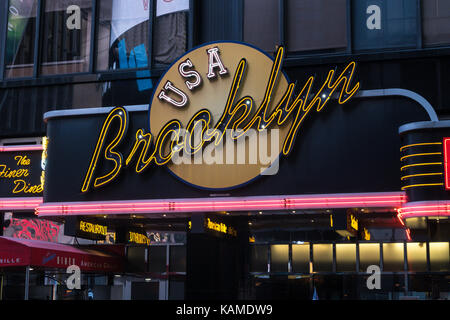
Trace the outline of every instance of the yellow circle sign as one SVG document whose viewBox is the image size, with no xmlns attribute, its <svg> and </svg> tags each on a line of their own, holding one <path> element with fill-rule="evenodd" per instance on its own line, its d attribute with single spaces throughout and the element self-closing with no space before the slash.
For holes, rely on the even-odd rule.
<svg viewBox="0 0 450 320">
<path fill-rule="evenodd" d="M 150 131 L 155 138 L 167 123 L 174 119 L 178 119 L 186 130 L 193 116 L 205 109 L 210 112 L 212 118 L 207 128 L 212 129 L 221 121 L 228 102 L 232 99 L 229 110 L 238 107 L 238 103 L 248 96 L 247 105 L 252 104 L 252 108 L 247 113 L 244 120 L 237 128 L 243 128 L 255 115 L 263 102 L 275 61 L 265 53 L 248 45 L 231 42 L 223 42 L 205 45 L 187 53 L 172 65 L 162 78 L 155 90 L 150 109 Z M 246 183 L 258 176 L 276 162 L 289 129 L 288 124 L 276 128 L 277 136 L 272 137 L 273 130 L 267 130 L 263 133 L 250 129 L 245 132 L 246 136 L 236 140 L 230 139 L 225 133 L 220 145 L 214 145 L 214 150 L 205 145 L 198 153 L 188 156 L 180 153 L 178 162 L 172 161 L 167 163 L 168 168 L 177 176 L 186 182 L 203 188 L 214 189 L 226 189 Z M 269 108 L 271 112 L 282 98 L 288 87 L 288 81 L 284 73 L 278 73 L 269 100 Z M 246 62 L 244 68 L 235 96 L 231 97 L 233 84 L 242 61 Z M 238 119 L 244 112 L 243 107 L 240 115 L 235 115 L 234 120 Z M 189 127 L 194 128 L 193 124 Z"/>
</svg>

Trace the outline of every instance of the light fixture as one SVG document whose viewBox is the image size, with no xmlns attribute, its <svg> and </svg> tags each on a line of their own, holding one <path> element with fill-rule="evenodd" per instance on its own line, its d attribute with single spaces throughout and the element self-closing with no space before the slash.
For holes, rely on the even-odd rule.
<svg viewBox="0 0 450 320">
<path fill-rule="evenodd" d="M 120 278 L 122 276 L 117 274 L 115 276 L 116 278 Z"/>
<path fill-rule="evenodd" d="M 259 211 L 259 214 L 262 215 L 262 211 Z"/>
<path fill-rule="evenodd" d="M 145 278 L 146 283 L 147 282 L 151 281 L 151 278 Z"/>
</svg>

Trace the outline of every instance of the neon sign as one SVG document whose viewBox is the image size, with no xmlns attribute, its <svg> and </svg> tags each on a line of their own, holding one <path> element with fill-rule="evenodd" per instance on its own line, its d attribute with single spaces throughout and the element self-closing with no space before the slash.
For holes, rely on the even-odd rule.
<svg viewBox="0 0 450 320">
<path fill-rule="evenodd" d="M 64 231 L 65 235 L 78 237 L 93 240 L 100 240 L 104 241 L 108 233 L 108 226 L 92 221 L 87 221 L 83 219 L 79 219 L 76 217 L 67 217 L 65 220 L 65 226 Z"/>
<path fill-rule="evenodd" d="M 450 177 L 449 179 L 450 169 L 449 157 L 450 151 L 450 138 L 444 138 L 443 143 L 444 162 L 445 180 L 445 190 L 450 190 Z"/>
<path fill-rule="evenodd" d="M 218 222 L 213 221 L 209 218 L 207 218 L 205 222 L 206 228 L 210 230 L 216 231 L 221 233 L 230 235 L 236 237 L 237 235 L 237 230 L 232 227 L 225 224 L 221 222 L 220 223 Z"/>
<path fill-rule="evenodd" d="M 18 154 L 7 149 L 1 154 L 0 163 L 0 182 L 4 191 L 5 195 L 23 196 L 38 195 L 43 193 L 43 185 L 38 183 L 37 176 L 34 172 L 36 169 L 37 160 L 32 153 L 26 153 L 22 151 Z"/>
<path fill-rule="evenodd" d="M 155 91 L 150 111 L 150 126 L 154 132 L 138 129 L 129 155 L 124 156 L 118 149 L 126 134 L 129 124 L 129 115 L 124 107 L 116 107 L 108 115 L 102 126 L 92 157 L 81 187 L 83 193 L 103 186 L 113 181 L 120 173 L 122 169 L 135 163 L 134 170 L 138 174 L 148 169 L 152 164 L 158 166 L 168 165 L 176 153 L 185 152 L 192 157 L 207 145 L 220 145 L 226 134 L 235 141 L 243 137 L 251 128 L 261 133 L 274 128 L 283 128 L 284 132 L 280 153 L 286 157 L 290 154 L 302 124 L 315 112 L 320 113 L 333 98 L 341 105 L 349 101 L 358 91 L 360 84 L 351 85 L 356 68 L 356 62 L 350 62 L 339 75 L 331 69 L 319 89 L 313 93 L 314 76 L 309 77 L 303 86 L 297 87 L 297 83 L 288 83 L 285 75 L 281 72 L 284 56 L 284 48 L 280 46 L 273 61 L 259 51 L 243 44 L 219 43 L 198 48 L 180 58 L 161 80 Z M 269 69 L 267 80 L 262 85 L 260 73 L 256 80 L 260 82 L 256 87 L 252 87 L 255 75 L 250 76 L 251 72 L 255 73 L 261 67 Z M 229 63 L 236 52 L 244 52 L 249 54 L 236 61 L 234 76 L 230 78 Z M 229 82 L 229 87 L 221 89 L 229 92 L 223 102 L 210 100 L 219 94 L 218 87 Z M 161 116 L 169 116 L 173 119 L 168 121 L 159 129 L 154 130 L 152 121 Z M 102 162 L 110 162 L 114 167 L 108 172 L 99 176 L 95 173 Z M 192 62 L 205 54 L 204 59 L 206 70 L 200 73 L 200 65 Z M 205 106 L 203 101 L 197 101 L 204 90 L 211 105 Z M 200 142 L 193 144 L 195 131 L 199 126 L 201 131 Z M 238 182 L 219 187 L 226 187 L 249 181 L 237 178 Z M 264 59 L 265 65 L 252 65 L 253 60 L 259 62 Z M 192 184 L 197 185 L 191 178 L 184 178 Z M 203 81 L 201 74 L 206 74 L 207 81 Z M 207 84 L 217 91 L 206 89 Z M 220 114 L 216 121 L 212 114 Z M 253 95 L 246 94 L 246 90 L 251 91 Z M 193 114 L 190 118 L 185 118 L 187 114 Z M 186 119 L 183 126 L 181 117 Z M 255 90 L 266 87 L 262 91 Z"/>
</svg>

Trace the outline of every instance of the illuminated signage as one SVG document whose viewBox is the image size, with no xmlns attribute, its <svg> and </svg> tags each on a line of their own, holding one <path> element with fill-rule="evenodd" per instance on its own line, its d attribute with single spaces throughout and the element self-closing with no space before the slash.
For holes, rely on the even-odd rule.
<svg viewBox="0 0 450 320">
<path fill-rule="evenodd" d="M 105 119 L 81 186 L 82 193 L 101 187 L 113 181 L 125 167 L 133 167 L 136 174 L 140 174 L 152 165 L 167 166 L 176 176 L 192 185 L 212 189 L 221 189 L 234 187 L 250 181 L 261 174 L 269 165 L 260 161 L 238 165 L 222 165 L 221 161 L 196 166 L 191 163 L 175 163 L 173 158 L 182 157 L 191 159 L 211 146 L 218 148 L 223 143 L 233 145 L 236 150 L 242 145 L 245 149 L 249 143 L 244 140 L 251 129 L 258 134 L 268 133 L 278 145 L 272 150 L 269 163 L 274 163 L 280 155 L 288 156 L 293 149 L 296 136 L 300 133 L 302 124 L 315 113 L 321 112 L 332 98 L 338 105 L 348 102 L 359 90 L 359 83 L 351 85 L 357 64 L 352 61 L 339 73 L 332 69 L 313 93 L 314 75 L 297 88 L 297 83 L 289 83 L 285 74 L 281 71 L 284 57 L 284 47 L 279 47 L 274 59 L 254 47 L 232 42 L 222 42 L 203 46 L 191 51 L 179 59 L 165 74 L 155 89 L 149 113 L 149 130 L 141 129 L 136 131 L 134 142 L 130 144 L 128 155 L 119 151 L 128 130 L 130 120 L 127 110 L 122 107 L 114 108 Z M 272 129 L 278 129 L 278 138 L 272 136 Z M 109 166 L 108 172 L 99 173 Z M 197 137 L 196 132 L 202 133 Z"/>
<path fill-rule="evenodd" d="M 235 237 L 237 236 L 237 232 L 235 228 L 232 227 L 225 224 L 226 223 L 212 221 L 210 218 L 207 218 L 206 221 L 206 227 L 207 229 L 216 231 L 221 233 L 230 235 Z"/>
<path fill-rule="evenodd" d="M 369 229 L 363 228 L 362 236 L 362 240 L 363 239 L 368 241 L 371 240 L 371 235 L 369 231 L 367 230 Z"/>
<path fill-rule="evenodd" d="M 80 231 L 88 233 L 101 235 L 106 236 L 107 234 L 107 226 L 105 226 L 88 222 L 87 222 L 80 220 L 79 224 L 80 226 Z"/>
<path fill-rule="evenodd" d="M 443 143 L 444 164 L 445 178 L 445 188 L 446 190 L 450 190 L 450 165 L 449 161 L 450 151 L 450 138 L 444 138 Z"/>
<path fill-rule="evenodd" d="M 128 242 L 131 243 L 147 245 L 150 245 L 150 240 L 147 236 L 146 234 L 130 231 L 128 233 Z"/>
<path fill-rule="evenodd" d="M 0 197 L 34 197 L 41 196 L 43 192 L 43 186 L 40 182 L 41 171 L 40 166 L 40 160 L 41 156 L 39 151 L 10 151 L 6 150 L 0 153 Z"/>
<path fill-rule="evenodd" d="M 333 229 L 339 234 L 344 237 L 353 237 L 358 235 L 359 226 L 359 222 L 356 216 L 356 211 L 351 209 L 345 210 L 347 209 L 336 209 L 330 218 L 330 224 Z"/>
<path fill-rule="evenodd" d="M 357 231 L 358 229 L 358 221 L 353 214 L 349 214 L 348 217 L 349 221 L 348 225 L 350 229 L 350 231 Z"/>
<path fill-rule="evenodd" d="M 108 226 L 95 222 L 77 218 L 78 217 L 67 217 L 65 223 L 64 229 L 65 235 L 78 237 L 93 240 L 100 240 L 104 241 L 108 233 Z"/>
<path fill-rule="evenodd" d="M 116 229 L 116 243 L 130 244 L 131 243 L 133 244 L 150 245 L 151 241 L 147 234 L 145 230 L 140 228 L 118 227 Z"/>
<path fill-rule="evenodd" d="M 217 217 L 215 218 L 206 217 L 203 221 L 204 221 L 204 225 L 205 229 L 227 235 L 235 237 L 237 236 L 237 232 L 236 228 L 227 223 L 220 221 L 217 220 Z M 188 223 L 188 229 L 191 230 L 192 228 L 192 223 L 190 220 Z"/>
<path fill-rule="evenodd" d="M 44 186 L 45 182 L 45 171 L 47 160 L 47 155 L 48 145 L 49 141 L 47 137 L 43 137 L 42 143 L 43 149 L 41 159 L 41 167 L 42 171 L 41 178 L 41 185 Z"/>
</svg>

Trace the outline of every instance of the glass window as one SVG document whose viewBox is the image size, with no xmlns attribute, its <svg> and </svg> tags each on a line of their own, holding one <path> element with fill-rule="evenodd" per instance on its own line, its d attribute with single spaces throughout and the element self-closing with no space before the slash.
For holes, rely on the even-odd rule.
<svg viewBox="0 0 450 320">
<path fill-rule="evenodd" d="M 251 257 L 250 262 L 251 266 L 250 271 L 253 272 L 267 272 L 268 262 L 268 247 L 264 245 L 251 245 L 250 247 Z"/>
<path fill-rule="evenodd" d="M 408 270 L 411 271 L 418 272 L 422 272 L 427 271 L 427 262 L 426 243 L 407 243 L 407 250 Z"/>
<path fill-rule="evenodd" d="M 280 44 L 279 19 L 279 1 L 271 0 L 244 0 L 244 18 L 243 35 L 244 41 L 254 45 L 268 52 L 273 52 L 276 50 L 276 46 Z"/>
<path fill-rule="evenodd" d="M 285 24 L 287 28 L 287 47 L 290 52 L 294 52 L 310 50 L 317 50 L 341 48 L 346 48 L 347 44 L 347 9 L 346 0 L 288 0 L 286 11 L 287 23 Z"/>
<path fill-rule="evenodd" d="M 379 243 L 360 243 L 359 246 L 360 272 L 366 272 L 368 267 L 371 265 L 375 265 L 379 266 L 380 264 L 380 247 Z"/>
<path fill-rule="evenodd" d="M 169 2 L 161 1 L 157 1 L 156 16 L 153 35 L 154 35 L 153 46 L 154 62 L 162 64 L 168 64 L 174 61 L 186 51 L 187 45 L 187 29 L 188 13 L 184 11 L 189 9 L 189 0 L 179 0 L 171 6 Z"/>
<path fill-rule="evenodd" d="M 172 272 L 186 272 L 186 246 L 170 246 L 169 250 L 169 271 Z"/>
<path fill-rule="evenodd" d="M 449 243 L 443 242 L 429 242 L 430 258 L 430 263 L 431 271 L 450 271 L 450 258 Z"/>
<path fill-rule="evenodd" d="M 404 243 L 383 243 L 383 271 L 399 272 L 404 270 Z"/>
<path fill-rule="evenodd" d="M 166 272 L 166 251 L 167 247 L 165 246 L 152 246 L 150 247 L 149 248 L 149 272 L 162 272 L 160 273 Z"/>
<path fill-rule="evenodd" d="M 6 67 L 5 74 L 6 78 L 29 77 L 33 75 L 34 55 L 34 43 L 36 27 L 37 0 L 9 0 L 6 49 L 5 63 Z"/>
<path fill-rule="evenodd" d="M 45 11 L 41 43 L 42 48 L 41 57 L 41 73 L 45 75 L 52 74 L 61 74 L 83 72 L 89 72 L 90 44 L 91 40 L 92 4 L 92 0 L 45 0 Z"/>
<path fill-rule="evenodd" d="M 148 66 L 149 48 L 149 26 L 150 8 L 149 1 L 137 0 L 99 0 L 99 20 L 97 30 L 97 70 L 104 70 L 119 69 L 142 68 Z"/>
<path fill-rule="evenodd" d="M 273 272 L 288 272 L 289 252 L 289 246 L 287 245 L 271 245 L 271 264 L 270 271 Z"/>
<path fill-rule="evenodd" d="M 418 30 L 417 25 L 418 7 L 417 0 L 352 0 L 352 7 L 353 46 L 357 50 L 361 50 L 385 48 L 417 47 Z"/>
<path fill-rule="evenodd" d="M 333 272 L 333 248 L 332 244 L 313 244 L 313 262 L 314 260 L 313 271 L 316 272 Z"/>
<path fill-rule="evenodd" d="M 336 244 L 336 265 L 337 272 L 356 272 L 356 244 Z"/>
<path fill-rule="evenodd" d="M 292 266 L 293 272 L 300 273 L 309 273 L 310 269 L 310 245 L 308 244 L 294 244 L 296 245 L 292 245 Z"/>
<path fill-rule="evenodd" d="M 423 41 L 424 45 L 430 46 L 435 45 L 450 44 L 450 1 L 446 0 L 427 0 L 422 2 L 422 19 Z"/>
</svg>

